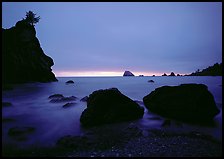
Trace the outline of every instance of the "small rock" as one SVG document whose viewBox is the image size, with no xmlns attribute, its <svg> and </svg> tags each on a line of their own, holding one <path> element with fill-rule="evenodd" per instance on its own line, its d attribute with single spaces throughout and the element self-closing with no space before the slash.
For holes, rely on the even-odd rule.
<svg viewBox="0 0 224 159">
<path fill-rule="evenodd" d="M 73 101 L 77 99 L 77 97 L 73 96 L 69 96 L 71 97 L 66 97 L 58 98 L 50 100 L 50 102 L 55 103 L 66 102 Z"/>
<path fill-rule="evenodd" d="M 50 99 L 61 98 L 65 97 L 61 94 L 55 94 L 53 95 L 52 95 L 48 97 Z"/>
<path fill-rule="evenodd" d="M 67 84 L 73 84 L 75 82 L 71 80 L 70 80 L 65 83 Z"/>
<path fill-rule="evenodd" d="M 153 83 L 155 82 L 152 80 L 147 81 Z"/>
<path fill-rule="evenodd" d="M 63 108 L 67 108 L 72 106 L 76 104 L 77 103 L 70 102 L 72 103 L 67 103 L 63 105 Z"/>
<path fill-rule="evenodd" d="M 34 132 L 35 128 L 31 127 L 12 127 L 14 128 L 10 128 L 8 132 L 8 135 L 12 136 L 16 136 L 20 135 Z"/>
</svg>

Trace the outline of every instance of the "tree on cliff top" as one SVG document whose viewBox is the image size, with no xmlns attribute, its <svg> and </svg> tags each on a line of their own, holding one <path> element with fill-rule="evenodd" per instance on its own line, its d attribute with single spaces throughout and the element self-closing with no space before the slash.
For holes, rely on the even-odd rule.
<svg viewBox="0 0 224 159">
<path fill-rule="evenodd" d="M 34 26 L 34 24 L 39 22 L 40 18 L 40 16 L 36 17 L 34 16 L 37 14 L 35 14 L 31 11 L 27 12 L 26 11 L 26 16 L 25 20 L 30 24 L 33 26 Z"/>
</svg>

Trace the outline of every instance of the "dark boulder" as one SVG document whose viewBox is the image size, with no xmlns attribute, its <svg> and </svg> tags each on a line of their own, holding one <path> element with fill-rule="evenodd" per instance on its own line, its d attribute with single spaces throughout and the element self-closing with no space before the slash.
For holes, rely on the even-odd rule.
<svg viewBox="0 0 224 159">
<path fill-rule="evenodd" d="M 161 76 L 167 76 L 167 74 L 165 73 Z"/>
<path fill-rule="evenodd" d="M 81 122 L 83 126 L 90 126 L 99 125 L 107 123 L 112 123 L 126 121 L 137 119 L 142 117 L 144 113 L 144 108 L 139 106 L 138 104 L 126 96 L 121 93 L 117 88 L 110 88 L 112 89 L 108 89 L 95 91 L 91 94 L 89 96 L 87 103 L 87 107 L 82 113 L 80 118 L 80 122 Z"/>
<path fill-rule="evenodd" d="M 152 80 L 150 80 L 147 82 L 154 83 L 154 81 Z"/>
<path fill-rule="evenodd" d="M 50 101 L 50 102 L 55 103 L 67 102 L 72 101 L 74 101 L 78 98 L 74 96 L 69 96 L 71 97 L 65 97 L 55 98 L 51 100 Z"/>
<path fill-rule="evenodd" d="M 129 71 L 125 71 L 123 75 L 124 76 L 134 76 L 134 74 Z"/>
<path fill-rule="evenodd" d="M 50 99 L 62 98 L 65 97 L 61 94 L 55 94 L 48 97 Z"/>
<path fill-rule="evenodd" d="M 54 64 L 53 60 L 48 55 L 47 57 L 41 47 L 38 39 L 36 36 L 36 32 L 35 27 L 22 20 L 17 22 L 15 26 L 9 29 L 2 29 L 2 46 L 4 46 L 2 49 L 2 80 L 3 85 L 11 84 L 15 83 L 38 82 L 46 82 L 57 81 L 57 80 L 51 68 Z"/>
<path fill-rule="evenodd" d="M 180 76 L 180 74 L 177 74 L 177 76 Z"/>
<path fill-rule="evenodd" d="M 71 80 L 70 80 L 65 83 L 67 84 L 73 84 L 75 82 Z"/>
<path fill-rule="evenodd" d="M 209 92 L 207 86 L 202 84 L 183 84 L 179 86 L 165 86 L 157 88 L 148 95 L 143 98 L 144 103 L 146 107 L 152 112 L 160 115 L 166 117 L 176 119 L 182 121 L 198 124 L 206 124 L 211 123 L 212 119 L 220 112 L 216 106 L 213 95 Z"/>
<path fill-rule="evenodd" d="M 75 105 L 77 103 L 72 102 L 71 103 L 67 103 L 63 105 L 63 108 L 67 108 Z"/>
</svg>

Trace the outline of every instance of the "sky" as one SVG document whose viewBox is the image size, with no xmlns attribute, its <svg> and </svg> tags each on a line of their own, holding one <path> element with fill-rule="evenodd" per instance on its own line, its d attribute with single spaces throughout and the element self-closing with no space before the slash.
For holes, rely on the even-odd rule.
<svg viewBox="0 0 224 159">
<path fill-rule="evenodd" d="M 11 28 L 18 21 L 25 17 L 27 11 L 32 10 L 36 15 L 41 17 L 40 21 L 35 26 L 38 38 L 45 54 L 51 57 L 54 61 L 53 71 L 57 77 L 62 76 L 122 76 L 125 70 L 129 70 L 136 75 L 161 75 L 164 73 L 169 74 L 172 72 L 182 74 L 189 74 L 199 69 L 203 69 L 216 63 L 222 63 L 222 2 L 119 2 L 2 2 L 2 28 Z"/>
</svg>

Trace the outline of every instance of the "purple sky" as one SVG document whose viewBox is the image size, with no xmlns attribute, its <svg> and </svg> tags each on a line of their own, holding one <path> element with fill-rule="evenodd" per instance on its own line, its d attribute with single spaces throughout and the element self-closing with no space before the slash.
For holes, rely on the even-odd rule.
<svg viewBox="0 0 224 159">
<path fill-rule="evenodd" d="M 26 12 L 31 10 L 41 17 L 40 21 L 36 26 L 37 36 L 45 53 L 53 58 L 55 64 L 52 68 L 57 76 L 76 75 L 108 75 L 110 71 L 112 75 L 121 75 L 125 70 L 129 70 L 137 75 L 141 73 L 148 75 L 154 74 L 159 75 L 173 71 L 181 74 L 190 73 L 199 69 L 205 68 L 217 62 L 222 62 L 222 2 L 216 2 L 197 3 L 181 2 L 168 3 L 160 2 L 156 3 L 148 2 L 141 2 L 123 3 L 107 2 L 103 3 L 99 2 L 89 3 L 65 2 L 4 2 L 2 5 L 2 15 L 3 19 L 2 24 L 2 28 L 10 28 L 18 21 L 25 17 Z"/>
</svg>

